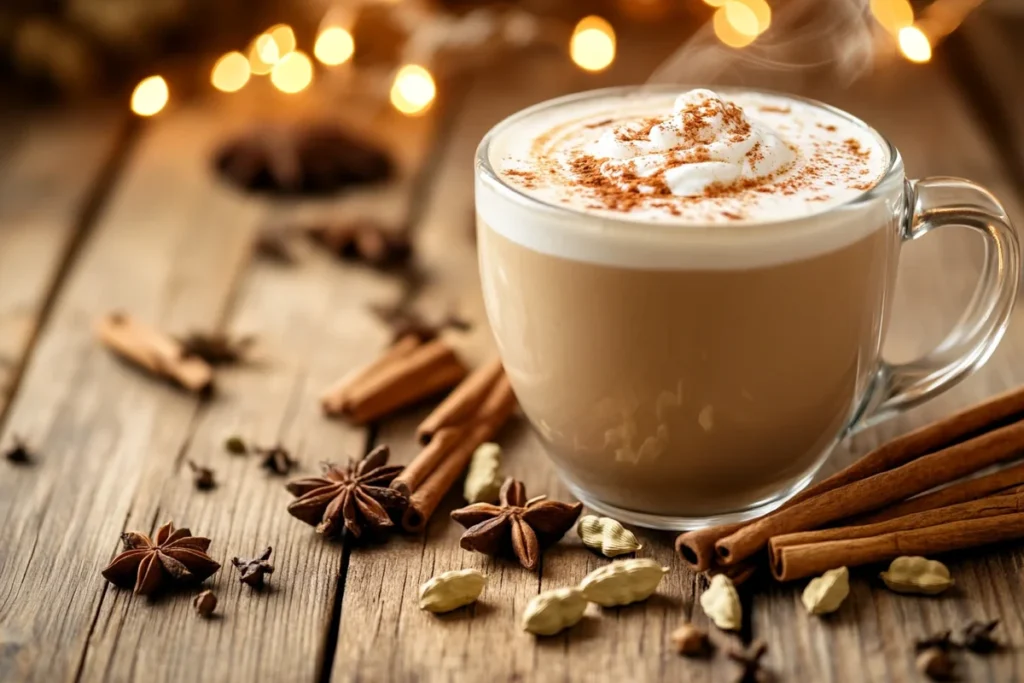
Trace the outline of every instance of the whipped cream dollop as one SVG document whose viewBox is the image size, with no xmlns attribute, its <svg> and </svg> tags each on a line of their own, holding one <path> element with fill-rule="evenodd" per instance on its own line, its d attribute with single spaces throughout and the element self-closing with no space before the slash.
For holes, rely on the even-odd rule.
<svg viewBox="0 0 1024 683">
<path fill-rule="evenodd" d="M 703 195 L 713 188 L 733 186 L 742 181 L 755 182 L 782 174 L 792 165 L 797 155 L 775 132 L 763 124 L 750 120 L 738 105 L 724 100 L 711 90 L 697 89 L 682 94 L 675 100 L 672 116 L 628 122 L 604 132 L 597 141 L 587 146 L 586 151 L 601 160 L 600 173 L 618 184 L 621 189 L 651 194 L 668 193 L 677 196 Z"/>
</svg>

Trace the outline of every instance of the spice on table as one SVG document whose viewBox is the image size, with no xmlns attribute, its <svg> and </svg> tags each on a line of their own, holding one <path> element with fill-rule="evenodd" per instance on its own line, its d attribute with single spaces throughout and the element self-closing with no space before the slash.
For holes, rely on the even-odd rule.
<svg viewBox="0 0 1024 683">
<path fill-rule="evenodd" d="M 343 416 L 357 424 L 364 424 L 455 386 L 465 377 L 467 370 L 452 348 L 442 338 L 424 342 L 414 335 L 407 335 L 394 343 L 375 361 L 348 374 L 326 390 L 321 397 L 321 407 L 327 416 Z"/>
<path fill-rule="evenodd" d="M 258 557 L 249 559 L 233 557 L 231 562 L 239 574 L 239 581 L 257 590 L 264 586 L 265 575 L 274 573 L 274 567 L 269 561 L 273 548 L 268 546 Z"/>
<path fill-rule="evenodd" d="M 210 391 L 213 385 L 213 370 L 211 365 L 201 358 L 185 355 L 183 346 L 178 340 L 138 321 L 126 314 L 117 312 L 100 317 L 95 326 L 96 337 L 110 350 L 156 377 L 166 379 L 191 392 L 202 393 Z"/>
<path fill-rule="evenodd" d="M 576 624 L 582 619 L 588 603 L 577 588 L 562 588 L 544 592 L 535 596 L 528 602 L 523 614 L 522 621 L 523 629 L 536 635 L 547 636 L 553 635 Z"/>
<path fill-rule="evenodd" d="M 249 449 L 245 441 L 240 436 L 232 435 L 227 438 L 224 443 L 225 450 L 236 455 L 245 455 L 248 453 Z"/>
<path fill-rule="evenodd" d="M 216 487 L 215 476 L 213 470 L 207 467 L 199 465 L 193 461 L 189 459 L 188 464 L 193 474 L 193 482 L 196 489 L 203 490 L 210 490 Z"/>
<path fill-rule="evenodd" d="M 280 444 L 268 448 L 254 447 L 253 450 L 261 459 L 260 466 L 267 470 L 271 473 L 280 476 L 287 475 L 296 464 L 296 462 L 291 456 L 290 451 Z"/>
<path fill-rule="evenodd" d="M 291 481 L 286 485 L 287 490 L 298 498 L 288 505 L 288 511 L 292 516 L 315 527 L 317 532 L 326 536 L 334 536 L 344 532 L 358 539 L 366 532 L 381 532 L 394 526 L 391 515 L 401 513 L 407 503 L 406 497 L 388 486 L 403 469 L 400 465 L 386 465 L 391 451 L 384 445 L 374 448 L 364 459 L 352 461 L 344 468 L 326 462 L 321 477 L 305 478 Z"/>
<path fill-rule="evenodd" d="M 618 560 L 590 572 L 578 585 L 585 599 L 603 607 L 611 607 L 629 604 L 647 599 L 654 593 L 669 568 L 652 559 L 646 558 L 634 558 L 625 560 Z"/>
<path fill-rule="evenodd" d="M 196 612 L 201 616 L 205 618 L 209 618 L 215 610 L 218 602 L 216 595 L 210 590 L 204 590 L 193 599 L 193 606 Z"/>
<path fill-rule="evenodd" d="M 472 456 L 465 479 L 463 490 L 463 496 L 468 503 L 491 503 L 497 501 L 503 479 L 500 473 L 500 469 L 502 449 L 498 444 L 488 442 L 477 447 Z"/>
<path fill-rule="evenodd" d="M 689 623 L 684 623 L 672 632 L 670 637 L 673 647 L 679 654 L 689 657 L 706 657 L 712 652 L 713 648 L 707 632 Z"/>
<path fill-rule="evenodd" d="M 207 333 L 194 331 L 178 339 L 185 357 L 199 358 L 214 366 L 219 365 L 233 364 L 242 361 L 255 342 L 255 337 L 250 335 L 234 338 L 222 333 Z"/>
<path fill-rule="evenodd" d="M 321 246 L 340 259 L 361 262 L 378 269 L 386 269 L 404 264 L 412 256 L 412 249 L 405 228 L 394 226 L 389 226 L 371 218 L 361 218 L 338 222 L 327 223 L 306 228 L 304 231 L 313 242 Z"/>
<path fill-rule="evenodd" d="M 762 667 L 761 662 L 767 651 L 767 644 L 759 640 L 746 649 L 733 649 L 728 652 L 728 657 L 733 661 L 741 665 L 742 669 L 736 683 L 767 683 L 772 680 L 771 673 Z"/>
<path fill-rule="evenodd" d="M 421 586 L 419 593 L 419 608 L 423 610 L 438 613 L 448 612 L 470 604 L 476 601 L 486 585 L 486 576 L 477 569 L 463 569 L 445 572 L 430 579 Z"/>
<path fill-rule="evenodd" d="M 458 315 L 450 312 L 438 319 L 429 320 L 420 313 L 410 308 L 404 302 L 394 306 L 386 306 L 374 305 L 369 308 L 390 330 L 392 334 L 392 342 L 396 341 L 410 334 L 423 341 L 428 341 L 437 337 L 446 329 L 450 329 L 465 332 L 472 328 L 471 323 Z"/>
<path fill-rule="evenodd" d="M 952 659 L 946 651 L 937 647 L 932 647 L 921 651 L 917 656 L 915 664 L 918 671 L 933 680 L 937 680 L 942 681 L 949 680 L 953 677 L 954 667 Z"/>
<path fill-rule="evenodd" d="M 508 379 L 502 372 L 482 399 L 471 403 L 471 410 L 456 409 L 455 414 L 464 415 L 461 422 L 441 428 L 407 466 L 401 475 L 392 483 L 392 487 L 409 495 L 409 505 L 401 520 L 404 530 L 415 532 L 422 530 L 443 498 L 466 469 L 477 447 L 486 442 L 493 440 L 515 410 L 516 400 Z M 452 394 L 460 394 L 461 385 Z M 443 404 L 435 412 L 442 410 Z"/>
<path fill-rule="evenodd" d="M 880 575 L 887 587 L 894 592 L 916 594 L 935 595 L 944 591 L 955 584 L 947 567 L 940 562 L 917 556 L 901 556 L 892 561 L 888 570 Z"/>
<path fill-rule="evenodd" d="M 802 603 L 810 614 L 821 615 L 831 613 L 837 610 L 849 594 L 850 590 L 848 568 L 844 566 L 827 571 L 821 576 L 811 580 L 802 593 Z"/>
<path fill-rule="evenodd" d="M 915 650 L 919 652 L 932 648 L 936 648 L 947 651 L 953 648 L 952 633 L 950 630 L 944 630 L 915 641 Z"/>
<path fill-rule="evenodd" d="M 961 641 L 964 647 L 976 653 L 987 654 L 1002 648 L 1001 643 L 992 637 L 992 631 L 1001 623 L 997 619 L 988 621 L 972 621 L 965 626 L 962 633 Z"/>
<path fill-rule="evenodd" d="M 735 563 L 757 551 L 772 537 L 823 526 L 829 522 L 878 510 L 917 494 L 1017 456 L 1016 445 L 1024 435 L 1024 422 L 1007 423 L 1024 415 L 1024 390 L 1023 386 L 890 441 L 838 473 L 807 489 L 777 511 L 750 523 L 718 526 L 682 534 L 677 538 L 677 548 L 685 561 L 701 571 L 707 570 L 716 562 Z"/>
<path fill-rule="evenodd" d="M 294 265 L 298 260 L 289 239 L 293 231 L 284 229 L 268 227 L 261 230 L 256 234 L 253 244 L 253 252 L 258 258 L 284 265 Z"/>
<path fill-rule="evenodd" d="M 173 522 L 168 522 L 159 528 L 152 540 L 148 535 L 138 532 L 127 532 L 120 535 L 124 549 L 102 572 L 103 577 L 118 586 L 127 587 L 133 586 L 136 594 L 151 595 L 168 583 L 192 581 L 201 582 L 217 571 L 221 566 L 206 554 L 211 542 L 208 538 L 192 536 L 188 528 L 175 529 Z"/>
<path fill-rule="evenodd" d="M 522 566 L 530 570 L 536 569 L 544 549 L 559 540 L 574 525 L 582 510 L 582 503 L 565 503 L 546 500 L 546 495 L 528 500 L 524 484 L 510 477 L 503 483 L 499 496 L 500 504 L 478 503 L 453 511 L 450 516 L 468 530 L 460 538 L 460 546 L 464 549 L 491 555 L 497 555 L 512 550 Z"/>
<path fill-rule="evenodd" d="M 615 557 L 625 554 L 634 553 L 642 548 L 635 535 L 616 520 L 606 517 L 588 515 L 580 518 L 577 527 L 577 533 L 584 546 L 596 550 L 607 557 Z"/>
<path fill-rule="evenodd" d="M 700 596 L 699 602 L 704 612 L 719 629 L 730 631 L 738 631 L 742 625 L 742 606 L 737 592 L 731 580 L 725 574 L 720 574 L 713 577 L 709 586 Z"/>
<path fill-rule="evenodd" d="M 30 464 L 35 458 L 35 454 L 25 441 L 20 437 L 16 435 L 12 437 L 12 443 L 4 452 L 4 457 L 7 461 L 17 465 L 21 465 Z"/>
</svg>

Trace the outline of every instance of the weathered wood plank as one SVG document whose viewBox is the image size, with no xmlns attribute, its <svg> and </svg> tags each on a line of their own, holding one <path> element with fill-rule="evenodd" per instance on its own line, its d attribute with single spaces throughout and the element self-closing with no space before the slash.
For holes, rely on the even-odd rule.
<svg viewBox="0 0 1024 683">
<path fill-rule="evenodd" d="M 869 569 L 854 572 L 852 595 L 837 614 L 824 619 L 807 616 L 799 600 L 805 581 L 783 586 L 773 585 L 753 596 L 753 635 L 769 642 L 772 664 L 783 680 L 848 681 L 919 681 L 914 665 L 913 640 L 940 630 L 959 627 L 971 619 L 1000 618 L 1003 638 L 1016 643 L 1024 642 L 1024 600 L 1012 586 L 1024 556 L 1019 549 L 1006 548 L 968 553 L 950 563 L 958 588 L 939 598 L 914 598 L 889 593 Z M 896 62 L 846 92 L 824 93 L 823 97 L 874 124 L 900 148 L 912 178 L 927 175 L 962 175 L 987 185 L 1004 201 L 1013 219 L 1024 220 L 1019 194 L 1015 194 L 993 149 L 940 65 L 918 67 Z M 901 259 L 897 298 L 886 351 L 906 359 L 929 348 L 955 321 L 976 283 L 978 239 L 942 230 L 907 247 Z M 987 366 L 943 397 L 856 437 L 847 454 L 839 454 L 829 466 L 833 469 L 891 437 L 1024 381 L 1019 361 L 1024 351 L 1024 316 L 1018 310 L 1006 339 Z M 1011 681 L 1020 679 L 1022 662 L 1017 652 L 984 657 L 960 657 L 959 667 L 964 680 Z"/>
<path fill-rule="evenodd" d="M 82 218 L 93 196 L 102 189 L 102 172 L 118 150 L 118 135 L 124 124 L 123 116 L 108 111 L 55 114 L 40 112 L 21 112 L 4 116 L 0 133 L 0 155 L 5 160 L 0 175 L 0 414 L 4 409 L 63 263 L 82 227 Z"/>
</svg>

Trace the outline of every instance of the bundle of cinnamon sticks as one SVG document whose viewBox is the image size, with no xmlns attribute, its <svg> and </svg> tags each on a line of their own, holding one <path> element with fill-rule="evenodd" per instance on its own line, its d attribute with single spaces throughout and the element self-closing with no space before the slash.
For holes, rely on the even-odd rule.
<svg viewBox="0 0 1024 683">
<path fill-rule="evenodd" d="M 417 433 L 424 448 L 392 483 L 391 487 L 409 496 L 409 505 L 403 516 L 402 525 L 409 532 L 421 531 L 447 492 L 467 467 L 476 448 L 496 435 L 515 409 L 516 399 L 499 360 L 494 360 L 473 372 L 418 426 Z"/>
<path fill-rule="evenodd" d="M 882 562 L 903 555 L 929 555 L 1024 538 L 1024 463 L 1006 465 L 1024 455 L 1024 386 L 890 441 L 838 473 L 814 485 L 772 513 L 748 523 L 718 526 L 684 533 L 677 538 L 676 547 L 683 559 L 697 571 L 722 572 L 745 578 L 759 555 L 766 550 L 773 577 L 782 582 L 816 575 L 832 568 Z M 1002 468 L 978 477 L 980 471 L 998 466 Z"/>
<path fill-rule="evenodd" d="M 466 377 L 467 370 L 454 351 L 442 338 L 427 339 L 417 334 L 406 334 L 389 347 L 379 358 L 345 376 L 325 391 L 321 398 L 322 410 L 329 416 L 341 415 L 358 424 L 365 424 L 396 410 L 453 387 Z"/>
</svg>

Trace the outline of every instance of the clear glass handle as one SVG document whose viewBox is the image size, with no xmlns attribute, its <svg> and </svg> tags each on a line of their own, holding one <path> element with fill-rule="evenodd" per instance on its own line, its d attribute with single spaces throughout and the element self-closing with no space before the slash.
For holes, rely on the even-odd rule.
<svg viewBox="0 0 1024 683">
<path fill-rule="evenodd" d="M 914 361 L 903 364 L 881 363 L 868 398 L 850 429 L 857 431 L 921 403 L 953 386 L 986 362 L 999 343 L 1008 326 L 1020 278 L 1020 249 L 1017 236 L 1002 205 L 991 193 L 974 183 L 958 178 L 935 177 L 916 181 L 907 181 L 905 195 L 907 208 L 902 237 L 904 241 L 917 239 L 935 229 L 947 226 L 967 227 L 985 237 L 985 252 L 978 286 L 962 317 L 953 329 L 933 351 Z"/>
</svg>

